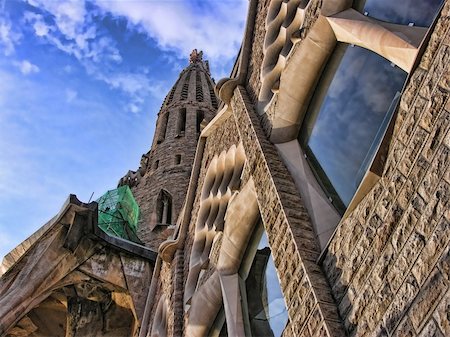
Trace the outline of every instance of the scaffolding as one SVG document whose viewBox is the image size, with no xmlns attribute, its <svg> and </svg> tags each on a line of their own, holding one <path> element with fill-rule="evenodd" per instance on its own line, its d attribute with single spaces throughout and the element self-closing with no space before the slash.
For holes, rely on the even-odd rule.
<svg viewBox="0 0 450 337">
<path fill-rule="evenodd" d="M 130 240 L 136 236 L 137 226 L 139 215 L 139 207 L 134 198 L 130 189 L 126 184 L 116 189 L 107 191 L 106 193 L 97 200 L 98 206 L 98 225 L 102 230 L 111 235 Z"/>
</svg>

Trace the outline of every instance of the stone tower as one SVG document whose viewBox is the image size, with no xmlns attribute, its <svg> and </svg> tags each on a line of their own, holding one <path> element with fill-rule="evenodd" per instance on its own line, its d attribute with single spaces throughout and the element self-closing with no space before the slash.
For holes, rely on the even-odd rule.
<svg viewBox="0 0 450 337">
<path fill-rule="evenodd" d="M 190 55 L 190 61 L 188 66 L 182 70 L 176 82 L 166 97 L 159 112 L 154 137 L 150 151 L 142 156 L 139 169 L 135 171 L 130 171 L 120 180 L 119 185 L 129 185 L 140 207 L 141 214 L 138 226 L 138 236 L 145 244 L 155 250 L 172 232 L 183 203 L 186 194 L 198 139 L 203 126 L 213 118 L 218 107 L 218 102 L 213 89 L 215 84 L 210 74 L 208 61 L 202 59 L 202 51 L 198 52 L 195 48 Z"/>
</svg>

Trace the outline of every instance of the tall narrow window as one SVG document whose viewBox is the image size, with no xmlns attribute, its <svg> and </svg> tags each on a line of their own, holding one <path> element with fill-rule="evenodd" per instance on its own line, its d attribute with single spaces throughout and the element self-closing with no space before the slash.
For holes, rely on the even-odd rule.
<svg viewBox="0 0 450 337">
<path fill-rule="evenodd" d="M 158 169 L 159 165 L 159 160 L 156 160 L 154 164 L 154 170 Z"/>
<path fill-rule="evenodd" d="M 169 111 L 168 111 L 160 117 L 159 130 L 158 134 L 158 138 L 157 142 L 158 144 L 164 141 L 166 134 L 167 127 L 169 115 Z"/>
<path fill-rule="evenodd" d="M 188 96 L 189 83 L 190 79 L 190 71 L 189 71 L 186 76 L 185 79 L 182 89 L 181 94 L 181 98 L 182 100 L 186 100 Z"/>
<path fill-rule="evenodd" d="M 177 136 L 184 135 L 185 131 L 186 119 L 186 108 L 181 108 L 179 111 L 178 115 L 177 126 Z"/>
<path fill-rule="evenodd" d="M 196 121 L 196 132 L 199 133 L 201 132 L 201 124 L 204 119 L 204 112 L 201 110 L 197 110 Z"/>
<path fill-rule="evenodd" d="M 196 100 L 199 102 L 203 102 L 203 93 L 202 86 L 201 77 L 199 72 L 196 72 Z"/>
<path fill-rule="evenodd" d="M 161 190 L 158 196 L 157 201 L 157 223 L 162 224 L 171 224 L 172 220 L 172 198 L 170 194 L 170 193 L 165 190 Z"/>
</svg>

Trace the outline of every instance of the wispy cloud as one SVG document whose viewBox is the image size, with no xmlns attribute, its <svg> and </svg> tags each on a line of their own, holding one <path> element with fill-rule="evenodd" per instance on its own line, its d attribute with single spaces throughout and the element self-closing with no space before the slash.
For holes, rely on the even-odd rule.
<svg viewBox="0 0 450 337">
<path fill-rule="evenodd" d="M 78 95 L 78 92 L 72 89 L 66 89 L 65 93 L 66 95 L 66 102 L 69 103 L 70 103 L 76 99 Z"/>
<path fill-rule="evenodd" d="M 117 16 L 124 17 L 130 22 L 143 28 L 149 36 L 155 39 L 161 48 L 177 51 L 184 57 L 194 48 L 203 49 L 208 57 L 215 60 L 234 57 L 242 39 L 242 28 L 244 23 L 246 10 L 248 2 L 244 0 L 237 0 L 224 2 L 218 1 L 196 3 L 187 1 L 164 2 L 124 1 L 96 1 L 97 5 L 105 11 Z"/>
<path fill-rule="evenodd" d="M 85 8 L 89 3 L 80 0 L 74 1 L 54 1 L 30 0 L 27 2 L 37 8 L 44 14 L 39 14 L 29 11 L 24 14 L 24 22 L 32 26 L 36 36 L 59 49 L 65 53 L 75 57 L 86 70 L 91 77 L 104 82 L 111 88 L 120 91 L 130 99 L 125 105 L 126 109 L 134 113 L 141 111 L 145 98 L 149 95 L 159 99 L 163 98 L 165 93 L 161 90 L 168 90 L 162 84 L 151 82 L 149 72 L 136 73 L 131 71 L 118 70 L 118 66 L 123 60 L 114 37 L 97 24 L 95 18 L 102 14 L 91 7 L 89 11 Z M 71 66 L 63 68 L 67 72 L 72 72 Z"/>
<path fill-rule="evenodd" d="M 5 17 L 0 17 L 0 52 L 1 50 L 6 57 L 14 53 L 15 49 L 15 45 L 19 42 L 22 37 L 21 33 L 13 29 L 11 22 Z"/>
<path fill-rule="evenodd" d="M 168 89 L 160 83 L 153 83 L 147 75 L 143 73 L 121 72 L 106 75 L 99 73 L 96 75 L 97 79 L 101 80 L 108 84 L 113 89 L 119 90 L 125 93 L 130 98 L 129 102 L 126 106 L 127 110 L 134 113 L 140 112 L 146 97 L 150 95 L 161 101 Z"/>
<path fill-rule="evenodd" d="M 24 22 L 32 26 L 36 35 L 64 52 L 77 58 L 80 62 L 107 63 L 108 61 L 116 63 L 120 63 L 122 58 L 114 40 L 110 37 L 100 32 L 93 19 L 96 14 L 96 11 L 86 11 L 85 4 L 83 1 L 28 1 L 46 14 L 39 14 L 29 11 L 24 14 Z"/>
<path fill-rule="evenodd" d="M 111 17 L 115 19 L 126 19 L 128 30 L 143 33 L 151 38 L 161 50 L 171 52 L 173 56 L 168 56 L 168 62 L 177 70 L 181 69 L 180 59 L 186 59 L 193 48 L 202 49 L 219 76 L 227 75 L 223 65 L 230 62 L 235 57 L 241 42 L 247 4 L 247 0 L 236 0 L 224 3 L 219 1 L 207 2 L 195 2 L 183 1 L 167 2 L 145 1 L 106 1 L 94 0 L 90 2 L 82 0 L 49 1 L 39 0 L 26 0 L 29 4 L 37 8 L 36 12 L 26 12 L 23 21 L 33 27 L 35 35 L 75 58 L 83 65 L 92 76 L 105 82 L 112 87 L 130 96 L 129 110 L 136 112 L 141 109 L 141 96 L 150 92 L 157 97 L 161 96 L 157 85 L 148 85 L 150 74 L 146 74 L 147 78 L 130 73 L 124 74 L 123 70 L 117 73 L 118 66 L 123 60 L 114 37 L 106 31 L 98 26 L 98 19 L 104 17 Z"/>
<path fill-rule="evenodd" d="M 38 73 L 40 70 L 40 68 L 36 65 L 27 60 L 22 60 L 24 61 L 14 61 L 13 63 L 20 71 L 23 75 L 29 75 L 34 73 Z"/>
</svg>

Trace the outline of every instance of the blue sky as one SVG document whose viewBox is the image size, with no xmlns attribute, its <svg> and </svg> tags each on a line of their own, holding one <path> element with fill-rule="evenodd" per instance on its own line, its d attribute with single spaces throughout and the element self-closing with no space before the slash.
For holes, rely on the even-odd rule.
<svg viewBox="0 0 450 337">
<path fill-rule="evenodd" d="M 242 39 L 247 4 L 247 0 L 209 1 L 140 1 L 30 0 L 26 1 L 9 0 L 0 2 L 0 259 L 8 252 L 56 214 L 69 194 L 73 193 L 86 202 L 94 191 L 94 200 L 107 190 L 115 187 L 119 178 L 130 169 L 137 169 L 141 155 L 150 149 L 157 114 L 163 99 L 175 81 L 180 70 L 186 66 L 189 53 L 194 48 L 202 49 L 210 63 L 213 77 L 217 80 L 229 74 Z"/>
</svg>

